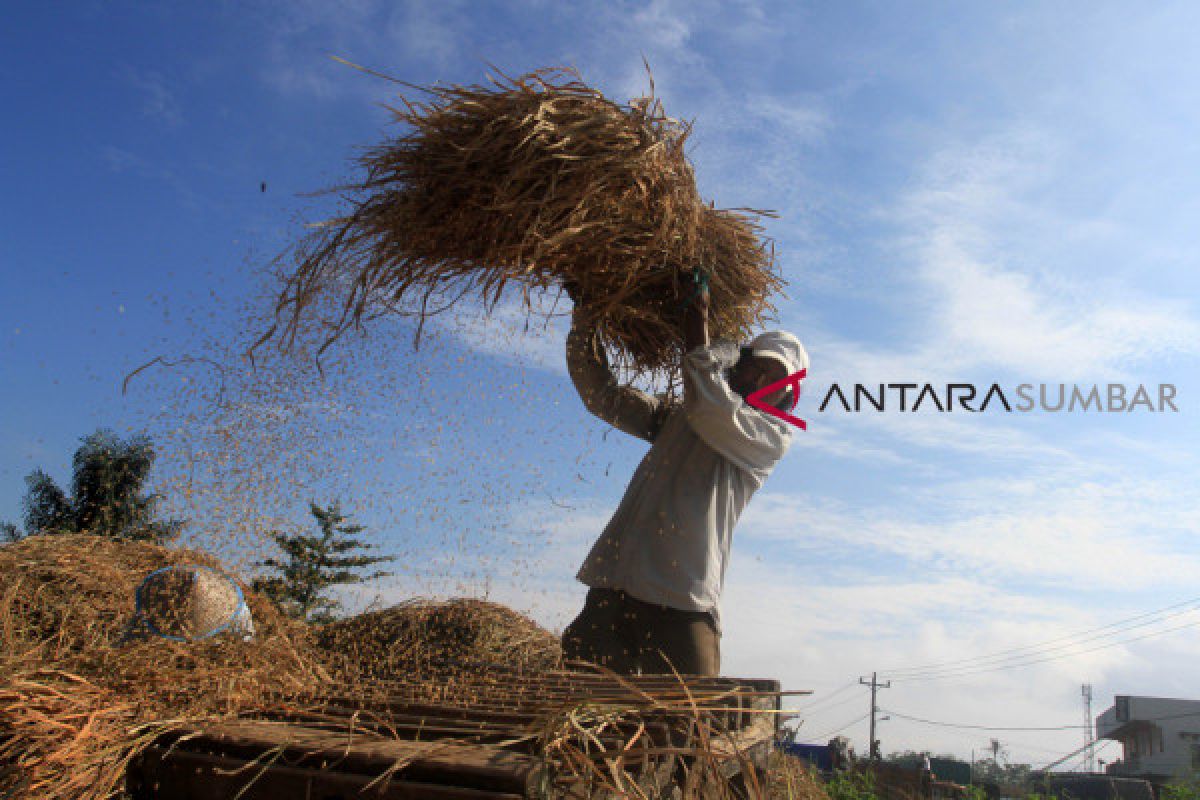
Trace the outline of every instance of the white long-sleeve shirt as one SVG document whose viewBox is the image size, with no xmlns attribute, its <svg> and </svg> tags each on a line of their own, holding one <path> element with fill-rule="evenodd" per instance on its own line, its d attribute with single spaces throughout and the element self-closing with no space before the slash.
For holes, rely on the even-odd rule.
<svg viewBox="0 0 1200 800">
<path fill-rule="evenodd" d="M 667 404 L 664 399 L 616 383 L 601 349 L 576 323 L 567 338 L 568 368 L 586 408 L 618 429 L 654 443 L 635 472 L 616 511 L 581 567 L 576 578 L 590 587 L 620 589 L 640 600 L 679 609 L 711 612 L 719 627 L 719 602 L 736 520 L 788 448 L 793 433 L 787 424 L 746 404 L 727 384 L 724 372 L 736 363 L 740 350 L 734 342 L 722 341 L 692 350 L 683 359 L 684 403 Z"/>
</svg>

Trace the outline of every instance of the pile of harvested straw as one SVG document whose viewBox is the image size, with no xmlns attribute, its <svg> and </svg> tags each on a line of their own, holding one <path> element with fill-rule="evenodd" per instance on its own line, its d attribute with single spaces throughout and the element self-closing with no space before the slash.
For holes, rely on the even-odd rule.
<svg viewBox="0 0 1200 800">
<path fill-rule="evenodd" d="M 311 657 L 305 629 L 283 618 L 269 602 L 250 591 L 244 591 L 258 632 L 252 645 L 222 636 L 187 644 L 157 639 L 118 644 L 133 611 L 135 586 L 151 571 L 167 565 L 200 564 L 220 568 L 213 558 L 203 553 L 81 534 L 34 536 L 0 548 L 0 765 L 0 796 L 74 799 L 111 797 L 119 791 L 128 758 L 162 731 L 184 722 L 225 717 L 282 693 L 308 690 L 328 679 L 328 673 Z"/>
<path fill-rule="evenodd" d="M 317 644 L 330 670 L 349 679 L 384 679 L 443 669 L 449 664 L 488 663 L 538 671 L 555 668 L 561 660 L 560 639 L 523 615 L 502 605 L 477 599 L 458 598 L 442 602 L 417 599 L 384 610 L 366 613 L 322 626 L 316 634 Z"/>
<path fill-rule="evenodd" d="M 471 692 L 469 662 L 494 662 L 536 671 L 555 667 L 560 657 L 556 637 L 514 611 L 485 601 L 414 602 L 326 626 L 314 635 L 306 626 L 284 618 L 267 600 L 243 588 L 257 628 L 253 643 L 225 636 L 185 643 L 158 639 L 119 643 L 134 608 L 134 589 L 145 575 L 167 565 L 201 564 L 221 569 L 215 559 L 203 553 L 85 535 L 35 536 L 0 548 L 0 796 L 44 800 L 107 800 L 120 797 L 129 761 L 166 732 L 202 729 L 207 723 L 270 711 L 278 715 L 320 713 L 322 696 L 388 699 L 388 677 L 405 676 L 418 699 L 425 690 L 432 702 L 454 691 L 455 678 L 436 665 L 458 661 L 460 692 Z M 583 783 L 611 796 L 641 796 L 626 769 L 637 774 L 639 761 L 659 757 L 645 749 L 638 708 L 587 703 L 541 719 L 527 731 L 566 786 Z M 730 797 L 720 777 L 720 764 L 739 753 L 720 754 L 723 733 L 688 700 L 646 698 L 655 709 L 678 708 L 694 728 L 688 796 Z"/>
<path fill-rule="evenodd" d="M 353 206 L 347 214 L 324 224 L 297 249 L 298 262 L 277 302 L 277 324 L 260 342 L 277 336 L 285 348 L 292 346 L 305 318 L 333 296 L 338 312 L 325 322 L 330 342 L 364 320 L 388 311 L 427 317 L 472 294 L 493 307 L 507 286 L 521 291 L 528 309 L 531 289 L 568 286 L 619 366 L 634 376 L 672 376 L 681 350 L 682 298 L 688 297 L 696 268 L 710 275 L 712 334 L 740 339 L 770 307 L 767 299 L 783 282 L 773 270 L 773 249 L 758 223 L 762 211 L 715 209 L 700 198 L 684 147 L 691 127 L 668 117 L 652 95 L 621 106 L 590 87 L 572 69 L 543 69 L 520 77 L 492 79 L 493 86 L 416 87 L 426 98 L 392 110 L 407 131 L 359 159 L 366 176 L 341 190 Z"/>
</svg>

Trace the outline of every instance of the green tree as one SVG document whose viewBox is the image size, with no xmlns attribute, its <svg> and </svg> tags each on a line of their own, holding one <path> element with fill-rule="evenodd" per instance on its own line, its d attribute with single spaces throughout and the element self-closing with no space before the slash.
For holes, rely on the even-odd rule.
<svg viewBox="0 0 1200 800">
<path fill-rule="evenodd" d="M 286 560 L 270 558 L 255 564 L 273 569 L 277 574 L 256 579 L 252 587 L 273 600 L 290 616 L 310 622 L 329 621 L 340 604 L 323 593 L 332 586 L 360 583 L 392 574 L 385 572 L 375 572 L 369 575 L 360 574 L 359 570 L 381 562 L 393 560 L 394 556 L 349 555 L 350 551 L 367 549 L 371 546 L 356 539 L 364 529 L 362 525 L 348 524 L 337 503 L 323 508 L 312 502 L 310 510 L 318 525 L 318 535 L 273 533 L 272 537 L 286 556 Z"/>
<path fill-rule="evenodd" d="M 830 800 L 878 800 L 880 793 L 877 789 L 874 774 L 869 770 L 857 770 L 850 772 L 838 773 L 825 782 L 824 789 Z"/>
<path fill-rule="evenodd" d="M 10 543 L 18 541 L 21 537 L 21 532 L 16 525 L 10 522 L 0 522 L 0 543 Z"/>
<path fill-rule="evenodd" d="M 146 435 L 135 435 L 123 441 L 108 429 L 101 429 L 85 437 L 73 456 L 71 490 L 69 496 L 44 470 L 36 469 L 26 477 L 26 493 L 23 499 L 25 534 L 85 532 L 122 539 L 143 540 L 164 543 L 176 537 L 184 524 L 182 520 L 157 518 L 156 513 L 162 495 L 143 491 L 157 453 Z M 1 533 L 11 540 L 23 535 L 10 523 L 4 523 Z"/>
<path fill-rule="evenodd" d="M 984 758 L 976 761 L 973 766 L 973 778 L 976 783 L 990 782 L 1006 786 L 1025 786 L 1031 779 L 1033 770 L 1029 764 L 1013 763 L 998 763 L 995 758 Z M 999 752 L 1004 752 L 1002 747 Z"/>
<path fill-rule="evenodd" d="M 1200 776 L 1193 774 L 1186 778 L 1178 779 L 1162 787 L 1159 794 L 1160 800 L 1200 800 Z"/>
</svg>

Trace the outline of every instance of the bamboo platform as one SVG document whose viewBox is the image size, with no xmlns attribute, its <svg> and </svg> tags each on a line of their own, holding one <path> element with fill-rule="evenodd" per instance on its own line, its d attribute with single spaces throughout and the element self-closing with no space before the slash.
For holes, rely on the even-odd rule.
<svg viewBox="0 0 1200 800">
<path fill-rule="evenodd" d="M 562 671 L 532 674 L 494 666 L 459 667 L 437 680 L 394 680 L 373 685 L 369 696 L 344 696 L 334 693 L 290 698 L 231 720 L 164 735 L 129 767 L 127 786 L 132 800 L 225 800 L 339 800 L 353 798 L 516 798 L 614 796 L 613 786 L 624 781 L 650 797 L 669 797 L 689 782 L 723 780 L 746 795 L 747 773 L 764 768 L 779 724 L 781 688 L 774 680 L 661 676 L 620 677 L 597 671 Z"/>
</svg>

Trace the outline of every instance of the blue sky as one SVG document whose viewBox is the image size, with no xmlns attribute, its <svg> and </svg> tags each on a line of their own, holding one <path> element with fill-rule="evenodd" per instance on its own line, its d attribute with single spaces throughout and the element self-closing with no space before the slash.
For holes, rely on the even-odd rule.
<svg viewBox="0 0 1200 800">
<path fill-rule="evenodd" d="M 416 353 L 406 321 L 384 321 L 337 350 L 322 382 L 308 365 L 270 360 L 252 374 L 236 358 L 261 323 L 272 259 L 334 206 L 308 194 L 351 174 L 354 152 L 387 136 L 394 86 L 335 63 L 334 54 L 417 84 L 483 82 L 490 63 L 510 73 L 566 63 L 620 101 L 646 91 L 645 55 L 668 113 L 696 121 L 691 151 L 702 193 L 722 205 L 776 209 L 768 224 L 789 288 L 777 321 L 803 338 L 813 363 L 800 414 L 811 422 L 739 524 L 725 600 L 724 670 L 818 690 L 803 735 L 825 735 L 866 712 L 858 676 L 1029 646 L 1193 597 L 1199 563 L 1196 377 L 1200 336 L 1194 222 L 1200 211 L 1199 60 L 1189 39 L 1200 13 L 1184 2 L 1137 10 L 1123 4 L 645 3 L 364 3 L 122 4 L 26 5 L 11 11 L 3 36 L 4 103 L 14 121 L 0 133 L 4 192 L 0 247 L 0 518 L 18 519 L 24 475 L 38 465 L 65 481 L 77 439 L 101 425 L 150 432 L 163 450 L 156 480 L 174 507 L 192 519 L 190 538 L 248 562 L 264 553 L 263 532 L 303 521 L 306 500 L 340 498 L 396 561 L 397 577 L 345 597 L 351 608 L 420 594 L 488 594 L 560 628 L 583 600 L 571 576 L 618 500 L 643 446 L 587 417 L 564 375 L 562 318 L 526 329 L 515 302 L 484 322 L 472 306 L 431 326 Z M 1080 683 L 1093 682 L 1100 711 L 1115 693 L 1200 697 L 1195 628 L 1104 649 L 1067 648 L 1045 663 L 936 680 L 896 681 L 879 703 L 902 714 L 950 722 L 1031 727 L 1078 724 Z M 815 411 L 826 386 L 905 382 L 1176 384 L 1178 414 L 850 414 Z M 989 735 L 894 719 L 880 723 L 884 749 L 926 748 L 967 754 Z M 1016 761 L 1047 761 L 1078 746 L 1079 730 L 999 734 Z M 122 395 L 122 377 L 151 357 L 216 359 L 223 373 L 199 362 L 142 372 Z M 1186 614 L 1127 636 L 1198 621 Z M 865 721 L 844 729 L 863 748 Z"/>
</svg>

